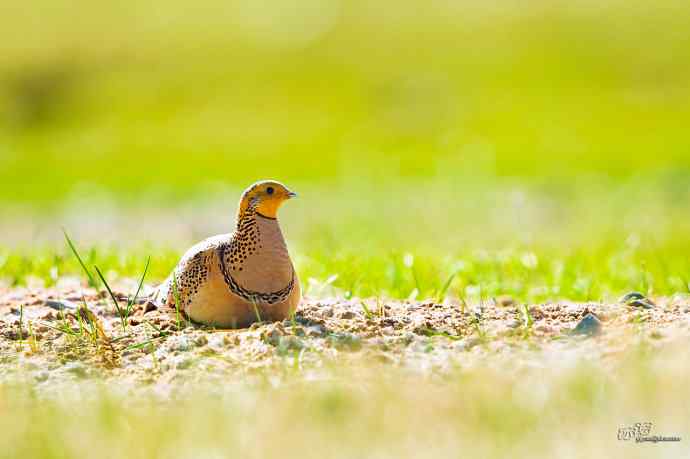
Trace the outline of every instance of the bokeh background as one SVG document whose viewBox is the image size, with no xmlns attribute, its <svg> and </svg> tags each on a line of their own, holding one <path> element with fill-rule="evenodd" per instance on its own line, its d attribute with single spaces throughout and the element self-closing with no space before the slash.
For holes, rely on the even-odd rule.
<svg viewBox="0 0 690 459">
<path fill-rule="evenodd" d="M 0 8 L 0 220 L 3 278 L 19 284 L 32 274 L 55 280 L 55 270 L 75 269 L 64 257 L 62 225 L 85 247 L 94 247 L 91 259 L 108 256 L 114 270 L 130 275 L 146 253 L 154 255 L 154 276 L 162 277 L 185 246 L 208 235 L 231 230 L 239 192 L 258 178 L 281 179 L 303 196 L 283 210 L 284 226 L 301 272 L 319 282 L 337 275 L 332 284 L 347 292 L 362 284 L 362 294 L 382 290 L 406 297 L 411 289 L 437 291 L 449 273 L 462 270 L 464 287 L 484 285 L 491 294 L 506 291 L 533 298 L 560 296 L 591 299 L 632 287 L 668 292 L 687 289 L 690 219 L 690 6 L 685 1 L 462 1 L 434 0 L 402 2 L 346 0 L 146 2 L 31 1 L 5 0 Z M 412 265 L 418 271 L 412 278 L 403 272 Z"/>
</svg>

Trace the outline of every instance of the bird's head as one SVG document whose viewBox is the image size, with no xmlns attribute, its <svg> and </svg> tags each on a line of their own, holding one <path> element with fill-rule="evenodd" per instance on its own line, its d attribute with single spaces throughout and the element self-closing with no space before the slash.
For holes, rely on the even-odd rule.
<svg viewBox="0 0 690 459">
<path fill-rule="evenodd" d="M 264 217 L 273 218 L 277 218 L 277 211 L 285 201 L 298 196 L 279 181 L 267 180 L 255 183 L 251 186 L 243 193 L 239 207 L 239 217 L 241 218 L 249 207 L 253 207 L 257 213 Z"/>
</svg>

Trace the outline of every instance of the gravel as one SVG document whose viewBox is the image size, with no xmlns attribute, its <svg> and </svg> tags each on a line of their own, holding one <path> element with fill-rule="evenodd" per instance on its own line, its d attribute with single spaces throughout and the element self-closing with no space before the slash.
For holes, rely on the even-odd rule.
<svg viewBox="0 0 690 459">
<path fill-rule="evenodd" d="M 555 354 L 561 359 L 585 357 L 602 360 L 622 356 L 643 337 L 655 346 L 690 337 L 690 298 L 685 295 L 645 300 L 656 305 L 653 309 L 641 309 L 622 302 L 608 304 L 594 303 L 553 302 L 527 307 L 533 322 L 526 321 L 523 306 L 506 297 L 492 304 L 485 304 L 479 315 L 474 313 L 477 305 L 437 304 L 432 301 L 383 301 L 383 307 L 364 315 L 360 299 L 305 299 L 293 320 L 256 324 L 243 330 L 218 330 L 183 322 L 179 331 L 174 311 L 154 309 L 149 305 L 136 305 L 126 334 L 106 298 L 87 288 L 82 289 L 88 305 L 102 328 L 103 335 L 78 334 L 81 327 L 73 314 L 59 320 L 54 303 L 60 298 L 81 297 L 81 288 L 58 290 L 54 288 L 26 289 L 0 288 L 0 373 L 4 378 L 23 373 L 42 386 L 77 379 L 97 378 L 135 385 L 142 383 L 172 384 L 176 381 L 216 378 L 220 381 L 266 376 L 277 377 L 289 369 L 298 369 L 309 373 L 328 366 L 371 364 L 398 367 L 416 372 L 443 372 L 449 368 L 488 365 L 509 369 L 522 365 L 541 366 Z M 30 294 L 32 305 L 24 307 L 25 323 L 20 325 L 16 310 Z M 57 328 L 76 330 L 77 336 L 62 332 Z M 34 334 L 28 337 L 28 321 Z M 576 335 L 587 336 L 587 340 L 578 339 Z"/>
</svg>

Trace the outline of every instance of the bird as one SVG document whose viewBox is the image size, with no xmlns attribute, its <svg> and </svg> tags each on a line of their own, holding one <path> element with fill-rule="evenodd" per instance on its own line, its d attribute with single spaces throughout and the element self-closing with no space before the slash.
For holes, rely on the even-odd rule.
<svg viewBox="0 0 690 459">
<path fill-rule="evenodd" d="M 284 203 L 298 195 L 279 182 L 274 180 L 263 180 L 253 184 L 243 192 L 239 203 L 235 232 L 210 237 L 193 246 L 183 256 L 171 274 L 152 295 L 153 304 L 177 308 L 193 321 L 201 324 L 223 328 L 245 328 L 255 322 L 284 320 L 293 314 L 301 299 L 300 282 L 289 254 L 287 245 L 277 218 L 278 210 Z"/>
</svg>

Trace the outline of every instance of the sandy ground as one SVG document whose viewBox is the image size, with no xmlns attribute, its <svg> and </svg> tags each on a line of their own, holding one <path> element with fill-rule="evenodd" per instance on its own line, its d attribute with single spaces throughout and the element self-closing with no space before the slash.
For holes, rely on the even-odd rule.
<svg viewBox="0 0 690 459">
<path fill-rule="evenodd" d="M 523 367 L 570 366 L 587 359 L 605 366 L 642 342 L 660 347 L 667 343 L 690 338 L 690 297 L 680 295 L 669 298 L 652 298 L 646 308 L 642 305 L 557 302 L 526 306 L 505 297 L 491 300 L 482 305 L 463 305 L 457 302 L 402 301 L 367 299 L 305 298 L 293 320 L 274 323 L 258 323 L 245 330 L 217 330 L 189 323 L 172 310 L 160 310 L 146 304 L 135 304 L 124 330 L 110 298 L 94 290 L 70 283 L 53 288 L 0 288 L 0 379 L 28 378 L 45 391 L 76 380 L 114 380 L 121 388 L 156 387 L 162 392 L 191 382 L 255 378 L 269 381 L 297 368 L 307 377 L 318 377 L 320 369 L 368 362 L 438 375 L 452 369 L 482 365 L 516 373 Z M 126 306 L 126 295 L 119 292 L 132 290 L 130 282 L 114 288 L 122 308 Z M 77 309 L 84 297 L 92 316 Z"/>
</svg>

